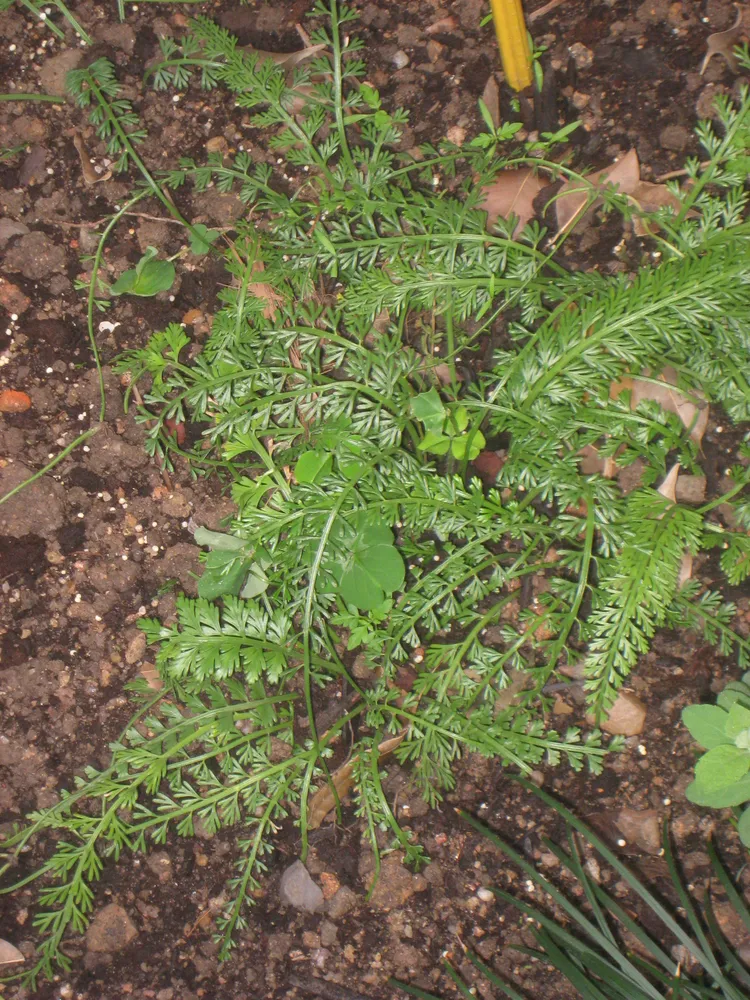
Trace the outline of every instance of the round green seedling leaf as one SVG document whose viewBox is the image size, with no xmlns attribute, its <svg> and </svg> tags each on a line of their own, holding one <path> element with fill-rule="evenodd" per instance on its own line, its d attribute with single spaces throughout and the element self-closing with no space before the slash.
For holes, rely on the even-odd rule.
<svg viewBox="0 0 750 1000">
<path fill-rule="evenodd" d="M 685 708 L 682 713 L 682 721 L 696 742 L 708 750 L 721 745 L 730 744 L 734 742 L 726 735 L 725 728 L 728 717 L 728 713 L 716 705 L 692 705 Z"/>
<path fill-rule="evenodd" d="M 313 484 L 322 480 L 331 472 L 333 459 L 330 453 L 314 450 L 302 453 L 295 466 L 294 475 L 299 484 Z"/>
<path fill-rule="evenodd" d="M 750 709 L 744 706 L 740 703 L 736 702 L 730 708 L 726 719 L 725 730 L 727 737 L 738 746 L 742 745 L 736 740 L 750 728 Z"/>
<path fill-rule="evenodd" d="M 726 808 L 741 805 L 746 802 L 750 801 L 750 775 L 745 777 L 726 787 L 716 789 L 699 784 L 697 780 L 693 782 L 684 790 L 687 800 L 698 805 L 714 808 Z"/>
<path fill-rule="evenodd" d="M 391 528 L 384 524 L 366 525 L 361 516 L 356 523 L 357 534 L 349 551 L 345 551 L 333 571 L 338 580 L 340 596 L 348 604 L 352 604 L 362 611 L 368 611 L 380 605 L 392 592 L 401 588 L 405 578 L 405 568 L 402 558 L 393 544 L 393 536 Z"/>
</svg>

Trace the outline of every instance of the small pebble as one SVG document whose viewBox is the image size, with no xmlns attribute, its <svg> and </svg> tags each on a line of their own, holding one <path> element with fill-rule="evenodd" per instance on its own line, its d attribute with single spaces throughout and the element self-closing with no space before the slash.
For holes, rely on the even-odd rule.
<svg viewBox="0 0 750 1000">
<path fill-rule="evenodd" d="M 402 50 L 398 50 L 392 57 L 392 61 L 398 70 L 405 68 L 410 62 L 409 56 Z"/>
</svg>

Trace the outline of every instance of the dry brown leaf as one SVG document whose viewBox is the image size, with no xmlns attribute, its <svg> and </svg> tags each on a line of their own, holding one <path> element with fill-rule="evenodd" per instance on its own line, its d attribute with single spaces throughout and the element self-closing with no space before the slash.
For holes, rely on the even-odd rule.
<svg viewBox="0 0 750 1000">
<path fill-rule="evenodd" d="M 12 944 L 4 939 L 0 939 L 0 966 L 21 963 L 25 961 L 24 955 Z"/>
<path fill-rule="evenodd" d="M 485 105 L 496 128 L 501 125 L 500 109 L 499 88 L 494 73 L 488 79 L 483 91 L 481 98 Z"/>
<path fill-rule="evenodd" d="M 452 382 L 452 374 L 450 366 L 446 363 L 442 362 L 437 364 L 433 364 L 432 359 L 426 358 L 419 363 L 419 371 L 427 375 L 431 375 L 442 385 L 450 385 Z M 456 372 L 456 381 L 461 382 L 465 379 L 460 372 Z"/>
<path fill-rule="evenodd" d="M 732 27 L 722 32 L 714 33 L 708 36 L 706 54 L 701 64 L 700 75 L 704 74 L 713 55 L 721 55 L 732 73 L 739 73 L 739 67 L 733 50 L 739 43 L 742 37 L 746 34 L 743 25 L 743 9 L 736 4 L 737 16 L 736 21 Z"/>
<path fill-rule="evenodd" d="M 682 206 L 680 200 L 669 190 L 665 184 L 658 184 L 640 180 L 631 196 L 640 209 L 645 212 L 652 212 L 662 207 L 670 207 L 678 214 Z M 633 221 L 633 231 L 636 236 L 643 237 L 650 234 L 649 224 L 637 215 Z M 690 215 L 696 215 L 691 210 Z"/>
<path fill-rule="evenodd" d="M 276 313 L 276 307 L 283 302 L 283 296 L 270 285 L 264 282 L 252 282 L 247 285 L 247 289 L 252 295 L 266 303 L 263 313 L 264 318 L 274 320 Z M 254 262 L 252 269 L 253 273 L 262 273 L 265 268 L 263 262 L 259 260 Z"/>
<path fill-rule="evenodd" d="M 680 463 L 675 463 L 665 477 L 657 492 L 673 503 L 676 503 L 676 489 L 680 468 Z"/>
<path fill-rule="evenodd" d="M 591 443 L 579 450 L 578 455 L 582 457 L 579 465 L 580 471 L 585 475 L 600 474 L 605 478 L 612 479 L 617 474 L 618 468 L 615 458 L 611 456 L 603 457 L 601 456 L 597 447 Z"/>
<path fill-rule="evenodd" d="M 257 54 L 260 62 L 270 59 L 278 66 L 284 69 L 290 69 L 315 56 L 328 47 L 326 43 L 307 46 L 300 50 L 286 53 L 280 53 L 257 49 L 251 46 L 242 47 L 243 51 L 250 54 Z"/>
<path fill-rule="evenodd" d="M 159 673 L 154 664 L 150 663 L 144 663 L 140 670 L 140 674 L 146 682 L 149 688 L 156 691 L 162 690 L 164 685 Z"/>
<path fill-rule="evenodd" d="M 353 774 L 354 761 L 350 760 L 344 763 L 331 774 L 329 781 L 314 792 L 308 806 L 308 828 L 313 830 L 319 828 L 327 815 L 336 807 L 336 800 L 331 784 L 335 787 L 339 802 L 343 800 L 351 790 L 354 781 Z M 402 742 L 408 732 L 404 729 L 401 733 L 380 743 L 378 749 L 380 758 L 387 756 Z"/>
<path fill-rule="evenodd" d="M 692 578 L 693 562 L 692 552 L 686 551 L 683 555 L 678 575 L 677 588 L 679 590 Z"/>
<path fill-rule="evenodd" d="M 533 168 L 522 168 L 517 170 L 509 170 L 501 172 L 495 181 L 483 187 L 484 197 L 481 206 L 487 213 L 487 227 L 491 228 L 500 216 L 505 220 L 512 214 L 516 216 L 518 221 L 513 234 L 523 228 L 536 214 L 533 203 L 538 194 L 548 185 Z"/>
<path fill-rule="evenodd" d="M 88 155 L 82 136 L 76 131 L 73 136 L 73 143 L 79 155 L 83 180 L 86 186 L 92 186 L 103 181 L 109 180 L 112 176 L 112 171 L 108 170 L 99 174 Z"/>
<path fill-rule="evenodd" d="M 678 489 L 678 484 L 680 464 L 676 463 L 669 471 L 657 492 L 673 503 L 677 502 L 676 496 Z M 692 553 L 686 549 L 683 554 L 680 565 L 677 581 L 677 589 L 679 590 L 692 578 L 693 560 Z"/>
<path fill-rule="evenodd" d="M 690 437 L 699 447 L 708 424 L 709 407 L 702 395 L 696 391 L 689 397 L 675 388 L 677 381 L 677 372 L 668 365 L 658 376 L 652 377 L 644 370 L 642 378 L 628 376 L 610 386 L 610 398 L 616 399 L 623 390 L 629 389 L 631 393 L 630 400 L 631 409 L 634 410 L 642 400 L 654 400 L 667 412 L 675 413 L 686 428 L 690 428 Z M 654 378 L 647 382 L 645 378 Z"/>
<path fill-rule="evenodd" d="M 598 197 L 590 206 L 591 188 L 582 184 L 580 180 L 571 180 L 565 182 L 558 193 L 555 203 L 556 216 L 559 233 L 564 232 L 595 207 L 598 202 Z M 585 180 L 596 189 L 601 189 L 610 184 L 614 185 L 622 193 L 633 194 L 640 182 L 640 167 L 636 150 L 632 149 L 610 166 L 588 175 Z"/>
<path fill-rule="evenodd" d="M 665 184 L 659 184 L 640 180 L 631 196 L 643 211 L 652 212 L 662 207 L 671 207 L 678 213 L 683 204 L 668 188 Z"/>
</svg>

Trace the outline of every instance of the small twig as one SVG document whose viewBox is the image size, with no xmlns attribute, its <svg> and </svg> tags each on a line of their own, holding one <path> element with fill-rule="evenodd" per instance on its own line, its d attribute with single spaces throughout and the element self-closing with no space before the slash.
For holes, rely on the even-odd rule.
<svg viewBox="0 0 750 1000">
<path fill-rule="evenodd" d="M 295 28 L 298 34 L 302 41 L 305 48 L 311 47 L 312 43 L 309 35 L 300 23 L 296 23 Z"/>
<path fill-rule="evenodd" d="M 527 16 L 527 21 L 531 23 L 547 14 L 565 2 L 565 0 L 549 0 L 549 2 L 536 10 L 531 12 Z"/>
<path fill-rule="evenodd" d="M 80 221 L 76 222 L 67 220 L 48 219 L 44 218 L 38 218 L 37 221 L 43 224 L 62 227 L 81 228 L 96 228 L 105 222 L 109 220 L 111 216 L 106 216 L 94 221 Z M 173 218 L 156 216 L 145 213 L 133 212 L 123 212 L 121 216 L 140 218 L 152 221 L 168 223 L 178 225 L 184 225 L 178 220 Z M 213 228 L 223 233 L 235 229 L 235 226 L 214 226 Z"/>
<path fill-rule="evenodd" d="M 685 169 L 680 169 L 678 170 L 674 170 L 660 175 L 655 178 L 655 182 L 660 183 L 668 180 L 686 176 L 690 173 Z M 702 161 L 699 165 L 701 169 L 704 169 L 710 165 L 712 161 Z"/>
<path fill-rule="evenodd" d="M 312 977 L 291 975 L 288 980 L 289 984 L 308 993 L 326 1000 L 370 1000 L 364 995 L 334 983 Z"/>
</svg>

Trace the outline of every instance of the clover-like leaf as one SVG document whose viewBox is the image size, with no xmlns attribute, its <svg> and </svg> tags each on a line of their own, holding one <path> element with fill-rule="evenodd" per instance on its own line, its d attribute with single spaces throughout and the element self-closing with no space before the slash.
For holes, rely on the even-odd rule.
<svg viewBox="0 0 750 1000">
<path fill-rule="evenodd" d="M 193 254 L 198 255 L 204 255 L 209 252 L 211 246 L 220 235 L 220 230 L 210 229 L 200 222 L 192 226 L 189 237 L 190 249 Z"/>
<path fill-rule="evenodd" d="M 357 532 L 349 548 L 341 548 L 340 557 L 331 569 L 338 583 L 339 592 L 343 600 L 363 611 L 367 611 L 380 605 L 386 597 L 403 586 L 405 575 L 403 559 L 393 543 L 392 529 L 384 524 L 369 525 L 364 523 L 364 517 L 359 517 L 356 523 Z"/>
<path fill-rule="evenodd" d="M 685 791 L 686 799 L 695 804 L 713 808 L 725 808 L 740 805 L 750 800 L 750 774 L 730 784 L 717 789 L 695 781 L 688 785 Z"/>
<path fill-rule="evenodd" d="M 730 708 L 726 718 L 725 727 L 726 736 L 738 746 L 740 746 L 738 739 L 750 729 L 750 710 L 739 702 L 735 702 Z"/>
<path fill-rule="evenodd" d="M 415 397 L 411 401 L 411 408 L 413 416 L 422 422 L 427 430 L 439 433 L 442 429 L 446 416 L 446 411 L 442 401 L 436 389 L 432 389 Z"/>
<path fill-rule="evenodd" d="M 451 442 L 451 452 L 456 459 L 461 460 L 467 457 L 469 461 L 473 461 L 485 447 L 486 441 L 483 434 L 479 431 L 476 431 L 471 434 L 466 433 L 452 439 Z"/>
<path fill-rule="evenodd" d="M 716 746 L 703 755 L 696 764 L 695 779 L 688 787 L 685 794 L 689 801 L 702 805 L 718 808 L 738 805 L 750 799 L 750 751 L 730 744 Z"/>
<path fill-rule="evenodd" d="M 741 841 L 746 847 L 750 847 L 750 806 L 743 811 L 738 822 L 737 828 Z"/>
<path fill-rule="evenodd" d="M 237 552 L 246 548 L 247 541 L 229 533 L 213 531 L 200 525 L 194 532 L 193 536 L 196 544 L 218 550 Z"/>
<path fill-rule="evenodd" d="M 267 590 L 269 583 L 268 578 L 264 570 L 258 562 L 254 562 L 250 567 L 247 577 L 239 595 L 242 599 L 250 599 L 261 595 Z"/>
<path fill-rule="evenodd" d="M 428 430 L 418 446 L 419 450 L 426 451 L 439 455 L 443 455 L 447 453 L 451 445 L 451 438 L 437 431 Z"/>
</svg>

